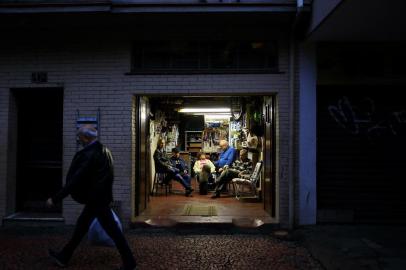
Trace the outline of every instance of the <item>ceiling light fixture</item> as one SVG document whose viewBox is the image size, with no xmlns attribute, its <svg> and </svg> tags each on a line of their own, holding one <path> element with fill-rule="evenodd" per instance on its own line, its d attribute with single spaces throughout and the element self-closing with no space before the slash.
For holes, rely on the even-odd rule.
<svg viewBox="0 0 406 270">
<path fill-rule="evenodd" d="M 178 111 L 181 113 L 228 113 L 226 112 L 230 113 L 231 112 L 230 108 L 197 108 L 194 107 L 190 108 L 183 108 Z"/>
</svg>

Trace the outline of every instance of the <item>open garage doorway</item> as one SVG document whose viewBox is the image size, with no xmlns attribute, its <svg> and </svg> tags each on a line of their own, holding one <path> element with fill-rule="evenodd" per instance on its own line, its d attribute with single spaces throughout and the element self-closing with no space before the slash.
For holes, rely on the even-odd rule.
<svg viewBox="0 0 406 270">
<path fill-rule="evenodd" d="M 155 217 L 172 219 L 178 222 L 229 222 L 239 218 L 250 218 L 263 220 L 269 223 L 275 223 L 276 192 L 274 135 L 275 131 L 275 100 L 273 96 L 256 95 L 246 96 L 153 96 L 134 96 L 134 170 L 135 174 L 134 187 L 134 221 L 150 220 Z M 158 144 L 162 139 L 165 143 L 161 150 L 170 162 L 174 155 L 174 147 L 179 151 L 179 155 L 185 162 L 191 186 L 194 190 L 190 196 L 186 196 L 184 186 L 172 179 L 167 186 L 165 177 L 157 173 L 159 170 L 154 157 Z M 220 189 L 217 183 L 222 179 L 224 170 L 218 163 L 221 152 L 221 141 L 227 141 L 230 147 L 235 149 L 234 160 L 239 160 L 240 153 L 246 152 L 252 164 L 250 171 L 228 179 L 227 183 Z M 195 165 L 202 155 L 216 166 L 215 172 L 211 171 L 206 187 L 200 180 L 198 171 Z M 216 190 L 220 192 L 220 198 L 211 198 Z M 209 192 L 202 192 L 205 186 Z M 235 178 L 241 178 L 247 181 L 240 181 Z"/>
<path fill-rule="evenodd" d="M 10 124 L 10 146 L 12 158 L 9 165 L 8 191 L 10 195 L 8 199 L 8 212 L 15 218 L 19 217 L 60 216 L 62 208 L 60 204 L 53 208 L 46 208 L 45 203 L 46 199 L 59 190 L 62 185 L 62 167 L 63 95 L 63 88 L 24 88 L 22 89 L 11 89 Z"/>
</svg>

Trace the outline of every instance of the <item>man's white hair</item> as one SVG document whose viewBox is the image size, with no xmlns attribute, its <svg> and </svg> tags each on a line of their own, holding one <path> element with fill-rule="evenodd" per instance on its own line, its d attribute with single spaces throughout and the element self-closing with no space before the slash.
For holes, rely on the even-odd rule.
<svg viewBox="0 0 406 270">
<path fill-rule="evenodd" d="M 228 147 L 229 144 L 227 140 L 222 140 L 218 143 L 221 145 L 227 145 Z"/>
<path fill-rule="evenodd" d="M 80 127 L 77 133 L 78 137 L 80 135 L 89 138 L 97 138 L 97 131 L 93 126 L 89 125 L 85 125 L 81 127 Z"/>
</svg>

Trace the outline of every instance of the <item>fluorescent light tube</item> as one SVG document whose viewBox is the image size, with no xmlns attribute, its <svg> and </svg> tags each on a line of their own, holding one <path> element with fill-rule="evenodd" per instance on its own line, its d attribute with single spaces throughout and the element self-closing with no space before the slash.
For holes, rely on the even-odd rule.
<svg viewBox="0 0 406 270">
<path fill-rule="evenodd" d="M 179 112 L 184 113 L 219 113 L 226 112 L 224 113 L 231 112 L 230 108 L 183 108 L 179 110 Z"/>
</svg>

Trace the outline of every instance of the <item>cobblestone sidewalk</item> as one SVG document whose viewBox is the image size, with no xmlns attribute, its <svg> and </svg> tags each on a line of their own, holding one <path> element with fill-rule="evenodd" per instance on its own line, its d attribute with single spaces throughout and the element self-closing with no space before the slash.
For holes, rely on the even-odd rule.
<svg viewBox="0 0 406 270">
<path fill-rule="evenodd" d="M 139 265 L 139 269 L 262 269 L 279 269 L 283 270 L 296 269 L 322 269 L 318 262 L 313 259 L 305 248 L 293 241 L 283 241 L 266 234 L 207 234 L 203 231 L 196 234 L 185 234 L 173 232 L 157 232 L 145 230 L 140 232 L 127 232 L 126 236 L 130 243 Z M 14 231 L 0 230 L 0 270 L 25 269 L 57 269 L 47 257 L 47 251 L 48 247 L 59 248 L 65 243 L 72 231 L 55 231 L 43 229 L 39 231 L 31 230 Z M 75 254 L 68 269 L 116 269 L 120 264 L 120 258 L 118 252 L 113 248 L 98 247 L 90 246 L 84 241 Z"/>
</svg>

